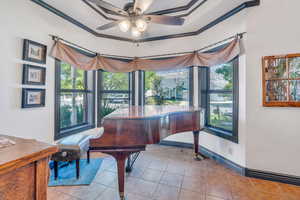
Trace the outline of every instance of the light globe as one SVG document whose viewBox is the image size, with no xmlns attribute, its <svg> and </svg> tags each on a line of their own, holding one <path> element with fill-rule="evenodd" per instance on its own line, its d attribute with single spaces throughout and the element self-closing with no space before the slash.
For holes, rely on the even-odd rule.
<svg viewBox="0 0 300 200">
<path fill-rule="evenodd" d="M 142 19 L 137 19 L 135 22 L 135 24 L 137 28 L 140 32 L 142 32 L 146 31 L 147 27 L 147 25 L 148 25 L 146 21 Z"/>
<path fill-rule="evenodd" d="M 133 27 L 132 26 L 131 31 L 132 36 L 136 37 L 140 37 L 141 36 L 141 32 L 136 28 L 138 27 Z"/>
<path fill-rule="evenodd" d="M 130 29 L 131 25 L 130 21 L 128 20 L 124 20 L 119 23 L 119 27 L 122 32 L 126 32 Z"/>
</svg>

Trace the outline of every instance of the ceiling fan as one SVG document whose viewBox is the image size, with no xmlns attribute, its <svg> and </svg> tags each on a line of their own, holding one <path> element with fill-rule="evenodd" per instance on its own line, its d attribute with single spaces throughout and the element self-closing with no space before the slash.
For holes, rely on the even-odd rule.
<svg viewBox="0 0 300 200">
<path fill-rule="evenodd" d="M 100 7 L 108 10 L 118 15 L 123 17 L 123 19 L 108 23 L 97 28 L 97 30 L 105 30 L 119 25 L 120 30 L 124 32 L 131 30 L 131 34 L 135 37 L 139 37 L 142 33 L 146 31 L 149 22 L 153 23 L 167 25 L 182 25 L 184 22 L 184 18 L 162 15 L 149 15 L 144 12 L 150 7 L 154 0 L 135 0 L 132 2 L 126 4 L 123 9 L 117 7 L 105 1 L 101 0 L 87 0 L 93 3 Z"/>
</svg>

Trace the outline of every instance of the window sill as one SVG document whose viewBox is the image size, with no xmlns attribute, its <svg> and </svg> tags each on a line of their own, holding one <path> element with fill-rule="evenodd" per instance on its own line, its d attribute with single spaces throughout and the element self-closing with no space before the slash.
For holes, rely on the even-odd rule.
<svg viewBox="0 0 300 200">
<path fill-rule="evenodd" d="M 238 135 L 232 132 L 226 131 L 211 127 L 207 126 L 203 129 L 203 131 L 208 133 L 222 138 L 233 142 L 236 143 L 238 143 L 238 137 L 234 135 Z"/>
<path fill-rule="evenodd" d="M 77 126 L 67 129 L 59 131 L 59 133 L 55 134 L 55 140 L 61 139 L 61 138 L 69 136 L 73 134 L 79 133 L 85 131 L 89 130 L 90 129 L 96 128 L 94 124 L 83 124 L 85 125 L 81 125 Z"/>
</svg>

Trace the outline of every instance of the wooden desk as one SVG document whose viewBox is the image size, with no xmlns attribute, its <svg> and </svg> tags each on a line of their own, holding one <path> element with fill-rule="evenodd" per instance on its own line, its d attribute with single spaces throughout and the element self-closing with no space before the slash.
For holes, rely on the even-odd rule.
<svg viewBox="0 0 300 200">
<path fill-rule="evenodd" d="M 4 136 L 16 142 L 16 144 L 12 146 L 2 149 L 0 149 L 0 200 L 47 200 L 47 190 L 49 173 L 48 162 L 49 158 L 53 153 L 57 152 L 57 147 L 45 143 L 39 142 L 35 140 L 29 140 L 13 137 Z"/>
<path fill-rule="evenodd" d="M 117 162 L 118 170 L 118 178 L 120 198 L 121 200 L 125 200 L 124 187 L 124 182 L 125 176 L 124 167 L 126 158 L 131 154 L 145 150 L 146 144 L 156 144 L 168 136 L 174 134 L 188 131 L 192 131 L 194 135 L 194 141 L 195 159 L 200 159 L 203 157 L 199 154 L 198 147 L 199 132 L 203 127 L 203 110 L 188 106 L 130 106 L 130 108 L 120 109 L 106 116 L 103 121 L 104 132 L 101 137 L 90 140 L 90 151 L 99 151 L 114 156 Z"/>
</svg>

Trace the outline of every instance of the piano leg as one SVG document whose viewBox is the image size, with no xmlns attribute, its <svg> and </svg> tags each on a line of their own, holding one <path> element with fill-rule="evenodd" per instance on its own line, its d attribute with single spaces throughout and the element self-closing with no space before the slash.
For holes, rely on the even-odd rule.
<svg viewBox="0 0 300 200">
<path fill-rule="evenodd" d="M 137 147 L 125 148 L 117 148 L 113 149 L 101 148 L 90 148 L 90 151 L 96 151 L 109 154 L 114 157 L 117 163 L 118 173 L 118 182 L 119 190 L 120 200 L 125 200 L 125 195 L 124 191 L 125 185 L 125 165 L 127 157 L 133 153 L 137 153 L 141 151 L 144 151 L 146 146 L 135 146 Z"/>
<path fill-rule="evenodd" d="M 127 157 L 132 153 L 130 152 L 111 152 L 110 154 L 115 158 L 117 162 L 118 174 L 118 182 L 119 190 L 120 200 L 125 200 L 124 186 L 125 178 L 125 164 Z"/>
<path fill-rule="evenodd" d="M 200 154 L 199 149 L 199 131 L 193 131 L 194 141 L 194 159 L 200 161 L 200 160 L 204 160 L 205 158 L 204 156 Z"/>
<path fill-rule="evenodd" d="M 107 153 L 114 157 L 116 159 L 118 171 L 118 182 L 119 190 L 120 200 L 125 200 L 125 195 L 124 191 L 125 185 L 125 165 L 127 157 L 131 155 L 133 153 L 137 153 L 145 150 L 145 146 L 140 147 L 131 149 L 110 150 L 97 150 L 104 153 Z"/>
</svg>

